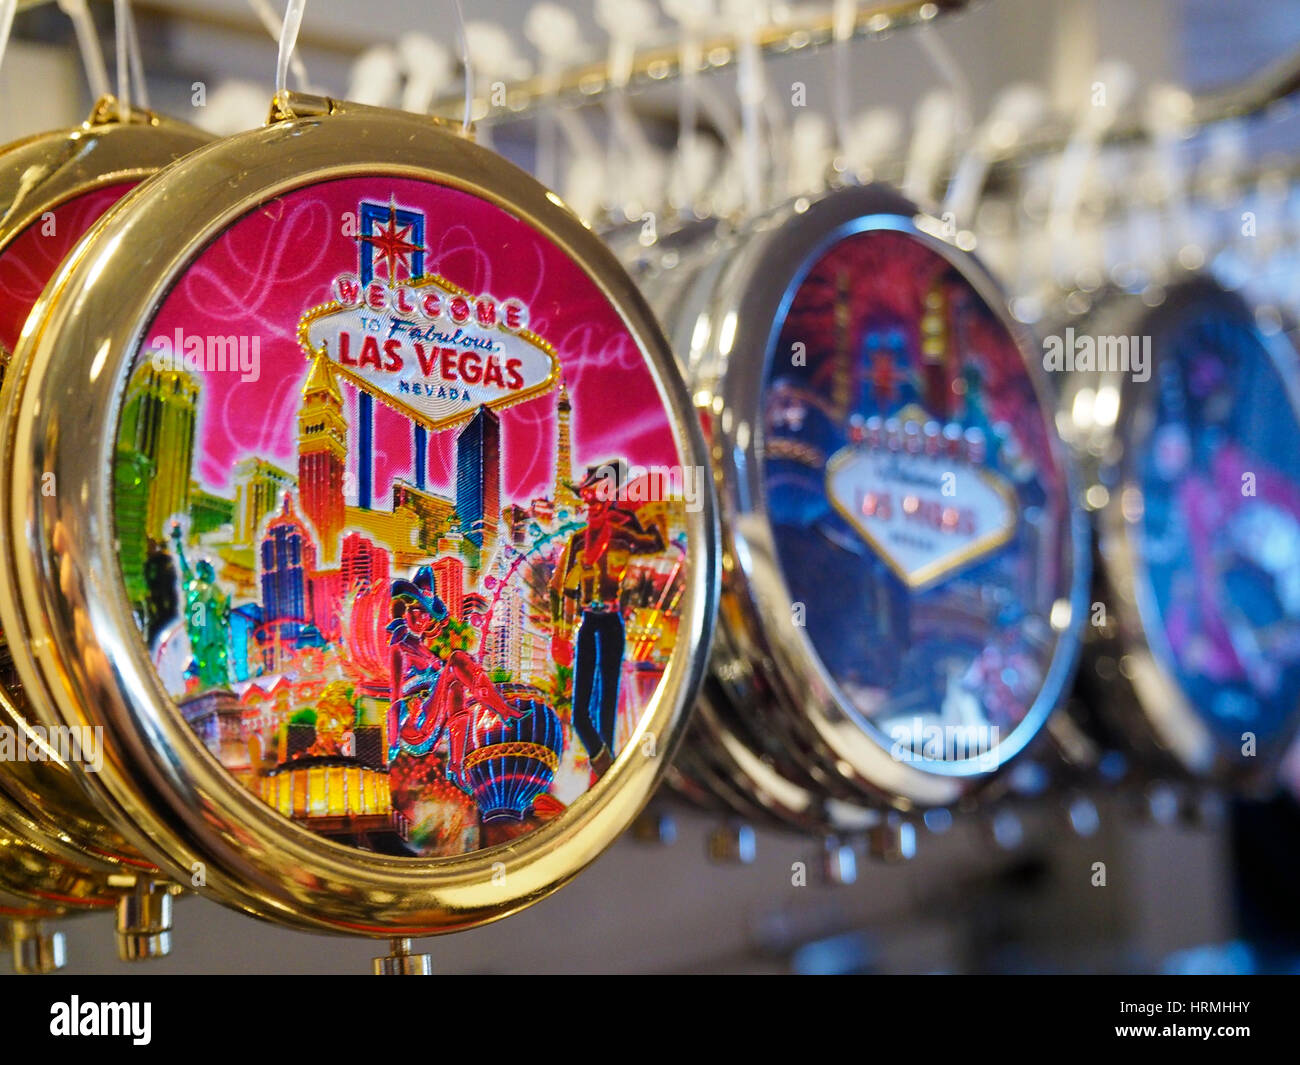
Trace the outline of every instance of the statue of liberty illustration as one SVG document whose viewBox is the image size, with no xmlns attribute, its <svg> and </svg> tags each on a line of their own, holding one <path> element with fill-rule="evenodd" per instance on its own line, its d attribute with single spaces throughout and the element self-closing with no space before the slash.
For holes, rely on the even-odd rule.
<svg viewBox="0 0 1300 1065">
<path fill-rule="evenodd" d="M 190 643 L 192 659 L 187 675 L 194 677 L 202 690 L 224 687 L 229 684 L 228 651 L 231 620 L 231 599 L 219 586 L 214 568 L 208 560 L 200 559 L 192 569 L 183 548 L 183 537 L 179 523 L 172 523 L 171 532 L 180 571 L 180 584 L 184 602 L 184 625 Z"/>
</svg>

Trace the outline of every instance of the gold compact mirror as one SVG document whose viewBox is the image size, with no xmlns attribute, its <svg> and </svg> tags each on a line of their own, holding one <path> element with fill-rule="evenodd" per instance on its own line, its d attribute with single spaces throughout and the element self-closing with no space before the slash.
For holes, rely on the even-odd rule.
<svg viewBox="0 0 1300 1065">
<path fill-rule="evenodd" d="M 242 910 L 300 928 L 396 937 L 460 929 L 510 913 L 564 884 L 625 829 L 654 789 L 675 748 L 705 663 L 716 603 L 716 517 L 702 433 L 666 343 L 626 273 L 556 196 L 512 165 L 433 120 L 314 97 L 280 94 L 268 126 L 199 149 L 112 209 L 58 271 L 19 342 L 0 402 L 4 468 L 0 610 L 33 723 L 102 734 L 102 771 L 68 770 L 124 837 L 178 881 Z"/>
<path fill-rule="evenodd" d="M 179 157 L 212 139 L 202 131 L 138 107 L 125 113 L 113 97 L 100 98 L 85 122 L 75 128 L 38 134 L 0 149 L 0 378 L 4 372 L 47 282 L 95 221 L 136 186 Z M 55 879 L 73 876 L 77 891 L 56 891 L 53 902 L 66 907 L 133 905 L 133 895 L 151 896 L 159 870 L 112 828 L 80 787 L 69 761 L 78 760 L 85 771 L 97 773 L 102 755 L 93 733 L 51 732 L 34 721 L 4 634 L 0 632 L 0 796 L 9 807 L 5 821 L 11 848 L 48 856 L 47 868 L 55 870 Z M 134 938 L 132 922 L 122 914 L 123 955 L 140 953 L 126 941 Z M 75 354 L 83 368 L 91 364 L 88 348 Z M 153 947 L 164 950 L 165 940 L 154 938 Z"/>
</svg>

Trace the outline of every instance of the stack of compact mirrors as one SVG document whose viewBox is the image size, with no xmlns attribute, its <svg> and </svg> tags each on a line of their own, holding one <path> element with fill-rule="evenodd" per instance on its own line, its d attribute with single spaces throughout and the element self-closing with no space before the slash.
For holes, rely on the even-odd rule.
<svg viewBox="0 0 1300 1065">
<path fill-rule="evenodd" d="M 15 965 L 23 971 L 53 967 L 60 957 L 39 931 L 28 935 L 33 919 L 89 908 L 117 908 L 119 945 L 123 958 L 154 956 L 169 950 L 170 889 L 156 886 L 160 871 L 109 825 L 76 784 L 74 762 L 98 772 L 104 756 L 95 733 L 49 733 L 32 719 L 30 699 L 13 659 L 33 634 L 2 628 L 0 632 L 0 743 L 5 772 L 0 775 L 0 819 L 7 839 L 0 863 L 0 886 L 27 902 L 4 907 L 6 914 L 25 923 L 13 939 Z M 30 311 L 65 257 L 100 216 L 146 178 L 211 139 L 200 131 L 141 109 L 127 110 L 105 97 L 82 126 L 32 137 L 0 150 L 0 373 L 7 380 L 21 371 L 17 357 Z M 89 355 L 80 356 L 83 372 Z M 7 556 L 14 545 L 4 540 Z"/>
</svg>

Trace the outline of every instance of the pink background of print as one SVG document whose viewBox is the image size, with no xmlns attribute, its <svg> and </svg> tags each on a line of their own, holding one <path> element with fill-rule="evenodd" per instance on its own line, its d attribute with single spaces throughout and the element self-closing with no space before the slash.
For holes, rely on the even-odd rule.
<svg viewBox="0 0 1300 1065">
<path fill-rule="evenodd" d="M 204 372 L 195 475 L 211 489 L 226 489 L 235 463 L 252 454 L 295 472 L 297 467 L 297 415 L 308 362 L 295 336 L 303 312 L 333 298 L 332 283 L 338 274 L 359 272 L 359 241 L 344 232 L 345 215 L 358 219 L 361 200 L 425 212 L 425 274 L 437 273 L 474 294 L 521 298 L 530 308 L 530 328 L 554 346 L 572 400 L 573 471 L 616 455 L 640 465 L 679 463 L 668 416 L 644 359 L 620 318 L 593 281 L 542 235 L 496 206 L 464 192 L 410 179 L 365 176 L 325 182 L 285 194 L 240 219 L 203 251 L 166 298 L 144 337 L 146 346 L 156 337 L 231 335 L 261 338 L 261 379 L 242 383 L 237 372 Z M 554 476 L 556 390 L 501 411 L 502 499 L 526 505 L 533 497 L 550 495 Z M 376 400 L 373 499 L 384 500 L 395 477 L 409 478 L 413 459 L 412 423 Z M 429 489 L 454 494 L 456 427 L 429 435 Z M 356 390 L 345 385 L 345 415 L 349 423 L 349 468 L 356 473 Z"/>
<path fill-rule="evenodd" d="M 80 238 L 108 209 L 134 187 L 134 181 L 104 187 L 73 198 L 53 210 L 54 232 L 47 235 L 45 223 L 39 219 L 22 231 L 0 256 L 0 345 L 12 351 L 28 315 L 47 283 Z"/>
</svg>

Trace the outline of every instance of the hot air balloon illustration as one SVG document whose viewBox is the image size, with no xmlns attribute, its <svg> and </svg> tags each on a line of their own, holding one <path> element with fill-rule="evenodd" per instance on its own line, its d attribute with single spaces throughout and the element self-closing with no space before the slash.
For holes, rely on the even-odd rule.
<svg viewBox="0 0 1300 1065">
<path fill-rule="evenodd" d="M 500 820 L 522 821 L 530 812 L 536 799 L 547 791 L 555 774 L 563 747 L 563 731 L 558 717 L 541 690 L 531 685 L 519 683 L 502 683 L 497 688 L 505 702 L 523 712 L 521 716 L 509 722 L 502 722 L 498 715 L 483 706 L 478 709 L 464 762 L 466 780 L 485 823 Z"/>
</svg>

